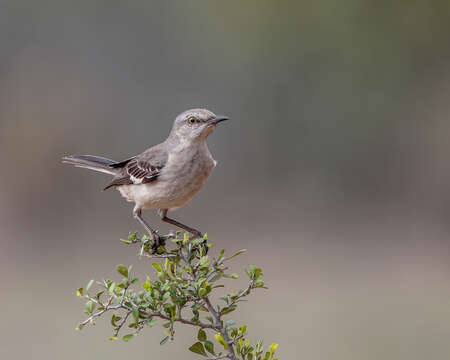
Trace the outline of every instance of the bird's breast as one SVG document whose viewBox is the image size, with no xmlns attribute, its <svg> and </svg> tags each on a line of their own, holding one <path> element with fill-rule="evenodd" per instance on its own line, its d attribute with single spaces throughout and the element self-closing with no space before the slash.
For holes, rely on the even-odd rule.
<svg viewBox="0 0 450 360">
<path fill-rule="evenodd" d="M 212 157 L 208 149 L 200 149 L 196 151 L 189 150 L 170 153 L 167 162 L 156 181 L 150 183 L 138 185 L 128 185 L 119 189 L 123 196 L 129 200 L 137 203 L 142 209 L 174 208 L 182 206 L 194 197 L 200 190 L 216 165 L 216 161 Z"/>
</svg>

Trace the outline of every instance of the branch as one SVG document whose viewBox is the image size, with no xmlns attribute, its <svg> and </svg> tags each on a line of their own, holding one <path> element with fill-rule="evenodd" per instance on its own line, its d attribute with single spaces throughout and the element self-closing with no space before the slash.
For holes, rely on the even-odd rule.
<svg viewBox="0 0 450 360">
<path fill-rule="evenodd" d="M 226 343 L 229 353 L 225 356 L 232 360 L 237 360 L 237 358 L 234 351 L 233 344 L 228 335 L 227 331 L 224 327 L 221 320 L 221 316 L 219 312 L 217 312 L 211 303 L 208 297 L 206 297 L 205 300 L 205 304 L 210 313 L 212 314 L 216 322 L 216 326 L 217 326 L 219 331 Z"/>
<path fill-rule="evenodd" d="M 168 321 L 179 322 L 185 324 L 194 326 L 202 328 L 208 328 L 216 330 L 219 330 L 218 327 L 212 324 L 203 323 L 199 322 L 197 323 L 180 317 L 173 319 L 163 314 L 159 313 L 150 313 L 150 314 L 143 311 L 139 311 L 141 313 L 149 318 L 153 317 L 157 317 Z"/>
<path fill-rule="evenodd" d="M 131 266 L 117 265 L 117 271 L 122 277 L 119 281 L 105 280 L 97 283 L 101 289 L 95 295 L 90 295 L 89 290 L 94 283 L 94 279 L 89 282 L 83 296 L 84 288 L 77 289 L 77 295 L 86 299 L 86 310 L 89 317 L 79 325 L 79 329 L 110 311 L 114 311 L 111 321 L 114 335 L 109 340 L 117 340 L 119 334 L 126 325 L 132 329 L 130 333 L 123 336 L 123 341 L 128 341 L 138 334 L 146 325 L 152 326 L 157 318 L 164 320 L 166 336 L 161 340 L 161 345 L 174 337 L 174 324 L 179 323 L 199 328 L 197 338 L 189 350 L 197 354 L 204 355 L 207 360 L 217 360 L 260 359 L 273 360 L 277 344 L 272 344 L 267 352 L 260 341 L 252 346 L 246 335 L 247 326 L 233 327 L 234 322 L 224 322 L 221 317 L 236 309 L 242 298 L 250 294 L 253 289 L 264 287 L 262 270 L 254 265 L 245 270 L 250 281 L 247 287 L 236 292 L 226 294 L 221 299 L 226 300 L 226 307 L 222 308 L 211 302 L 211 294 L 224 285 L 218 282 L 228 278 L 237 279 L 236 275 L 227 273 L 228 267 L 223 263 L 244 252 L 241 250 L 229 257 L 224 256 L 225 249 L 216 257 L 212 258 L 208 251 L 212 244 L 206 242 L 207 238 L 190 240 L 187 235 L 180 237 L 180 233 L 161 235 L 162 240 L 174 240 L 166 245 L 158 247 L 156 254 L 151 239 L 146 236 L 139 238 L 136 232 L 123 241 L 128 245 L 137 244 L 139 251 L 138 255 L 160 260 L 153 263 L 156 279 L 147 278 L 143 283 L 131 275 Z M 215 354 L 214 347 L 204 329 L 213 330 L 217 342 L 224 347 L 226 354 L 222 352 Z M 183 317 L 184 310 L 193 313 L 192 319 Z M 204 310 L 208 315 L 204 321 L 199 312 Z M 214 356 L 208 358 L 207 353 Z"/>
</svg>

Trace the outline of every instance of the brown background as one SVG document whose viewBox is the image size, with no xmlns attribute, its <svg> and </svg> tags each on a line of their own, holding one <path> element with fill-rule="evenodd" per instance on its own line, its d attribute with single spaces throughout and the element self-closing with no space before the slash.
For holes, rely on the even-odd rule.
<svg viewBox="0 0 450 360">
<path fill-rule="evenodd" d="M 209 233 L 216 250 L 248 248 L 248 253 L 235 261 L 237 271 L 252 261 L 263 267 L 270 290 L 259 292 L 231 318 L 247 324 L 252 338 L 278 342 L 280 359 L 382 359 L 403 360 L 442 359 L 450 357 L 450 226 L 449 103 L 450 87 L 450 6 L 448 1 L 195 1 L 130 1 L 4 0 L 0 2 L 0 269 L 2 276 L 0 357 L 4 359 L 128 359 L 134 356 L 163 359 L 196 359 L 184 350 L 193 342 L 190 330 L 178 329 L 176 343 L 159 347 L 160 329 L 148 329 L 130 343 L 109 343 L 109 319 L 80 333 L 73 330 L 82 317 L 82 303 L 73 293 L 90 279 L 111 276 L 117 263 L 134 264 L 141 275 L 150 272 L 147 262 L 137 260 L 133 249 L 122 246 L 117 239 L 140 227 L 131 217 L 131 207 L 115 191 L 100 192 L 108 177 L 60 165 L 60 156 L 71 152 L 104 155 L 120 160 L 164 139 L 176 114 L 190 107 L 204 106 L 233 118 L 213 134 L 208 142 L 219 164 L 205 188 L 189 205 L 175 213 L 176 217 Z M 145 216 L 162 231 L 169 229 L 149 212 Z"/>
</svg>

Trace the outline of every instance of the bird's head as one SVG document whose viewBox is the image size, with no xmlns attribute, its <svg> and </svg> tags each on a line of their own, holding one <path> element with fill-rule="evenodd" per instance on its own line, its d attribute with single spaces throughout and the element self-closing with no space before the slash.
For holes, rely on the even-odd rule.
<svg viewBox="0 0 450 360">
<path fill-rule="evenodd" d="M 171 136 L 175 136 L 180 140 L 185 141 L 189 141 L 205 140 L 214 129 L 218 123 L 229 119 L 227 118 L 229 117 L 216 115 L 210 111 L 205 109 L 191 109 L 184 112 L 177 116 L 172 127 Z"/>
</svg>

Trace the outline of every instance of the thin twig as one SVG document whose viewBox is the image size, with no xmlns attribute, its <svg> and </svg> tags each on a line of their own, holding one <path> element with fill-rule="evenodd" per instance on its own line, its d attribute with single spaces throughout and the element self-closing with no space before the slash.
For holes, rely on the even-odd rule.
<svg viewBox="0 0 450 360">
<path fill-rule="evenodd" d="M 212 314 L 215 320 L 218 330 L 221 334 L 227 345 L 229 353 L 225 356 L 232 360 L 237 360 L 237 358 L 234 351 L 233 344 L 232 340 L 229 337 L 227 331 L 222 324 L 221 318 L 221 314 L 217 311 L 215 309 L 211 303 L 208 297 L 205 297 L 205 304 L 210 313 Z"/>
</svg>

